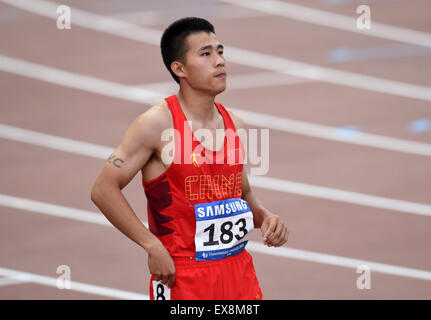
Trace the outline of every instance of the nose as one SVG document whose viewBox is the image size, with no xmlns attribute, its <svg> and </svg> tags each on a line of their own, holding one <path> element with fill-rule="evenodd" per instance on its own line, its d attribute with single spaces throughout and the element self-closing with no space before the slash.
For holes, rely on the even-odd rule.
<svg viewBox="0 0 431 320">
<path fill-rule="evenodd" d="M 221 55 L 217 55 L 216 64 L 217 69 L 219 67 L 224 67 L 226 62 L 224 57 Z"/>
</svg>

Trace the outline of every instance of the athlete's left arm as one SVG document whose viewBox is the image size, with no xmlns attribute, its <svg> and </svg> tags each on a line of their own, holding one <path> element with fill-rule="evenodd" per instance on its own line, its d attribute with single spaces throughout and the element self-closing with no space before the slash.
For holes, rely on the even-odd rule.
<svg viewBox="0 0 431 320">
<path fill-rule="evenodd" d="M 271 212 L 260 203 L 250 186 L 247 175 L 246 166 L 244 163 L 243 167 L 242 178 L 242 197 L 248 204 L 253 214 L 254 226 L 261 229 L 262 237 L 265 245 L 277 247 L 283 245 L 287 242 L 289 233 L 285 223 L 279 216 Z"/>
<path fill-rule="evenodd" d="M 248 202 L 250 208 L 253 214 L 255 228 L 260 228 L 265 245 L 277 247 L 283 245 L 287 242 L 289 233 L 285 223 L 279 216 L 271 212 L 262 205 L 251 188 L 248 179 L 246 167 L 244 163 L 242 174 L 242 199 Z M 230 110 L 229 111 L 230 115 L 234 123 L 237 130 L 245 130 L 244 122 L 237 114 Z"/>
</svg>

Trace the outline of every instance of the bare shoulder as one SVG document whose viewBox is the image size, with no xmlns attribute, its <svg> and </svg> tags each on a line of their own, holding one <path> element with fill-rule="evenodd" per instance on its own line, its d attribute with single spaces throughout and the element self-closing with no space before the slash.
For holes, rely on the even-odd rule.
<svg viewBox="0 0 431 320">
<path fill-rule="evenodd" d="M 164 130 L 172 127 L 172 119 L 167 102 L 164 100 L 156 104 L 136 118 L 129 128 L 126 134 L 126 140 L 133 140 L 137 143 L 146 145 L 148 147 L 156 147 L 160 142 L 160 138 L 163 131 Z"/>
<path fill-rule="evenodd" d="M 171 125 L 172 121 L 171 116 L 167 102 L 164 100 L 154 105 L 149 109 L 140 115 L 135 121 L 139 126 L 143 126 L 148 127 L 157 131 L 163 130 L 167 128 Z"/>
</svg>

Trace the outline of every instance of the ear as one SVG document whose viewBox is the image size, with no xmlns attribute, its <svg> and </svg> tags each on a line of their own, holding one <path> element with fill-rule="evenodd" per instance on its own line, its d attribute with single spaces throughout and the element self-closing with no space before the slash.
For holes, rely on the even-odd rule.
<svg viewBox="0 0 431 320">
<path fill-rule="evenodd" d="M 172 71 L 173 71 L 178 78 L 182 78 L 186 77 L 186 72 L 184 64 L 178 61 L 173 61 L 170 66 Z"/>
</svg>

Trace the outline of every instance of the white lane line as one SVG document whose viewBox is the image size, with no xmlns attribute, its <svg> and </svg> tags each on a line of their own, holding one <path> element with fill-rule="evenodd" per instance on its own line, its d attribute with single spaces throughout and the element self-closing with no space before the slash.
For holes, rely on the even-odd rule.
<svg viewBox="0 0 431 320">
<path fill-rule="evenodd" d="M 316 65 L 308 64 L 292 60 L 233 47 L 225 45 L 225 54 L 228 61 L 254 68 L 259 68 L 270 71 L 283 73 L 288 75 L 340 85 L 393 95 L 429 101 L 431 101 L 431 88 L 423 86 L 395 81 L 327 68 L 320 67 Z M 134 24 L 72 8 L 73 14 L 73 24 L 94 30 L 153 45 L 159 46 L 162 31 L 140 26 Z M 56 9 L 59 5 L 54 2 L 50 2 L 42 0 L 0 0 L 5 3 L 52 19 L 57 19 Z"/>
<path fill-rule="evenodd" d="M 34 212 L 36 207 L 38 213 L 58 217 L 71 219 L 79 221 L 88 222 L 95 224 L 108 226 L 112 224 L 108 221 L 103 214 L 94 212 L 57 205 L 52 204 L 23 198 L 0 194 L 0 205 L 11 208 L 27 211 Z"/>
<path fill-rule="evenodd" d="M 6 125 L 0 123 L 0 138 L 8 139 L 31 144 L 39 146 L 87 156 L 99 158 L 103 155 L 107 155 L 105 159 L 115 150 L 112 148 L 106 147 L 99 145 L 56 136 L 42 133 L 35 131 L 28 130 Z"/>
<path fill-rule="evenodd" d="M 397 276 L 420 279 L 423 280 L 431 281 L 431 271 L 409 268 L 386 264 L 379 263 L 365 260 L 348 258 L 347 257 L 325 254 L 290 248 L 281 247 L 277 248 L 269 248 L 262 244 L 257 242 L 249 241 L 247 245 L 247 250 L 263 254 L 270 255 L 311 262 L 324 264 L 341 267 L 356 269 L 361 265 L 365 265 L 369 267 L 371 272 L 375 272 Z"/>
<path fill-rule="evenodd" d="M 42 65 L 21 60 L 2 55 L 0 55 L 0 70 L 3 71 L 51 83 L 85 91 L 134 102 L 143 103 L 153 105 L 172 93 L 166 93 L 130 86 L 123 85 L 91 77 L 73 73 Z M 431 145 L 429 144 L 394 138 L 379 135 L 363 133 L 361 132 L 352 137 L 347 138 L 339 135 L 339 128 L 335 128 L 271 115 L 234 108 L 230 108 L 244 119 L 245 123 L 250 125 L 277 130 L 290 133 L 308 136 L 316 138 L 371 147 L 386 150 L 426 156 L 431 156 Z"/>
<path fill-rule="evenodd" d="M 71 280 L 71 288 L 66 290 L 82 292 L 119 299 L 132 300 L 150 300 L 148 295 L 132 292 L 116 289 L 84 283 Z M 57 288 L 57 282 L 58 278 L 50 277 L 32 273 L 20 271 L 12 269 L 4 268 L 0 267 L 0 275 L 11 278 L 18 279 L 25 282 L 29 282 L 47 286 Z"/>
<path fill-rule="evenodd" d="M 225 46 L 225 55 L 228 61 L 257 68 L 304 78 L 311 80 L 325 82 L 343 86 L 398 96 L 422 100 L 427 101 L 431 101 L 431 88 L 429 87 L 412 84 L 398 81 L 384 79 L 360 74 L 322 67 L 266 54 Z"/>
<path fill-rule="evenodd" d="M 269 248 L 260 243 L 253 241 L 248 241 L 247 250 L 273 256 L 283 257 L 311 262 L 331 265 L 356 269 L 359 265 L 366 265 L 370 267 L 372 272 L 376 272 L 391 275 L 413 278 L 431 281 L 431 271 L 402 267 L 391 265 L 378 263 L 370 261 L 350 258 L 320 253 L 304 250 L 288 248 Z M 40 209 L 40 202 L 1 194 L 0 201 L 0 205 L 8 207 L 8 203 L 1 200 L 3 199 L 12 198 L 12 201 L 20 201 L 33 202 L 32 209 L 29 211 L 45 214 L 44 207 L 48 206 L 57 206 L 47 203 L 43 203 L 44 206 Z M 83 220 L 75 218 L 73 211 L 78 209 L 69 208 L 69 209 L 66 213 L 54 214 L 64 218 L 94 223 L 91 219 Z M 72 283 L 72 289 L 75 285 L 75 282 Z M 12 276 L 8 274 L 2 274 L 6 276 Z M 16 205 L 12 208 L 18 208 Z M 0 276 L 2 273 L 0 268 L 0 270 Z"/>
<path fill-rule="evenodd" d="M 227 78 L 227 86 L 229 91 L 233 90 L 244 89 L 258 88 L 274 86 L 299 84 L 311 82 L 311 80 L 273 72 L 261 72 L 259 73 L 255 73 L 236 75 L 229 75 Z M 153 83 L 138 85 L 138 87 L 159 92 L 176 92 L 179 88 L 178 84 L 172 80 L 172 81 Z"/>
<path fill-rule="evenodd" d="M 35 212 L 34 208 L 37 208 L 37 213 L 57 217 L 64 218 L 106 226 L 112 226 L 112 225 L 103 214 L 86 210 L 72 208 L 34 200 L 2 194 L 0 194 L 0 205 L 5 207 L 32 212 Z M 141 220 L 144 225 L 148 227 L 147 223 Z"/>
<path fill-rule="evenodd" d="M 159 46 L 162 33 L 162 31 L 137 25 L 121 20 L 96 14 L 75 8 L 71 7 L 71 19 L 72 27 L 74 25 L 117 36 L 132 40 L 144 42 L 150 44 Z M 14 7 L 56 20 L 58 19 L 57 9 L 60 4 L 52 1 L 36 0 L 0 0 L 2 2 Z"/>
<path fill-rule="evenodd" d="M 295 194 L 323 199 L 338 201 L 365 206 L 413 214 L 431 217 L 431 205 L 424 204 L 376 196 L 331 188 L 306 184 L 262 176 L 249 176 L 250 183 L 255 187 L 259 187 L 264 189 Z"/>
<path fill-rule="evenodd" d="M 325 11 L 283 1 L 273 0 L 268 0 L 264 1 L 260 0 L 220 0 L 220 1 L 245 8 L 256 10 L 256 11 L 273 15 L 280 16 L 304 22 L 338 29 L 349 32 L 357 33 L 362 35 L 380 38 L 388 40 L 402 42 L 431 48 L 431 34 L 424 32 L 414 30 L 380 23 L 373 21 L 370 30 L 357 28 L 356 24 L 356 20 L 359 15 L 355 17 L 351 17 Z M 351 13 L 356 15 L 356 12 Z"/>
<path fill-rule="evenodd" d="M 279 72 L 263 72 L 259 73 L 236 75 L 229 75 L 227 78 L 227 86 L 229 90 L 259 88 L 271 86 L 288 85 L 303 83 L 308 83 L 313 80 L 277 73 Z"/>
<path fill-rule="evenodd" d="M 328 200 L 332 200 L 352 204 L 413 214 L 427 216 L 431 216 L 431 205 L 376 196 L 348 191 L 325 187 L 306 184 L 285 180 L 262 176 L 253 176 L 249 175 L 249 179 L 252 186 L 269 190 L 306 196 Z M 115 149 L 98 145 L 92 153 L 85 152 L 86 143 L 76 140 L 60 138 L 44 134 L 34 134 L 38 132 L 18 128 L 0 124 L 0 138 L 5 138 L 46 147 L 56 150 L 67 151 L 80 154 L 81 144 L 83 151 L 82 155 L 94 157 L 100 159 L 106 159 Z M 25 204 L 12 202 L 14 205 L 31 209 L 32 203 Z M 80 214 L 76 213 L 77 218 L 82 215 L 84 221 L 88 217 L 83 210 Z M 56 208 L 46 208 L 45 212 L 56 212 Z M 12 133 L 19 133 L 19 140 L 15 139 Z M 43 141 L 45 138 L 52 142 L 46 145 Z M 0 201 L 6 202 L 13 200 L 3 199 L 0 196 Z"/>
<path fill-rule="evenodd" d="M 339 128 L 322 125 L 265 114 L 251 111 L 247 111 L 242 109 L 229 108 L 242 117 L 248 125 L 277 130 L 282 132 L 286 132 L 316 138 L 329 140 L 375 148 L 385 150 L 425 156 L 431 156 L 431 144 L 418 142 L 369 133 L 358 132 L 353 136 L 346 137 L 339 134 Z"/>
<path fill-rule="evenodd" d="M 0 287 L 3 286 L 8 286 L 18 284 L 22 284 L 28 282 L 26 281 L 21 279 L 10 277 L 4 277 L 0 279 Z"/>
<path fill-rule="evenodd" d="M 228 4 L 206 2 L 202 2 L 202 5 L 197 6 L 192 3 L 189 7 L 187 5 L 179 7 L 163 8 L 155 10 L 136 11 L 123 13 L 122 12 L 118 13 L 110 14 L 110 16 L 124 20 L 147 26 L 168 24 L 172 21 L 172 17 L 174 17 L 185 12 L 190 16 L 195 16 L 206 17 L 218 21 L 230 19 L 235 19 L 235 20 L 247 18 L 253 18 L 267 16 L 267 14 L 254 10 L 244 10 L 244 8 L 239 7 L 235 8 Z"/>
<path fill-rule="evenodd" d="M 144 103 L 155 104 L 164 98 L 163 94 L 141 88 L 120 84 L 84 75 L 74 73 L 14 58 L 2 55 L 0 55 L 0 70 L 22 76 L 54 84 L 61 85 L 66 87 L 85 91 L 125 100 L 140 103 Z"/>
</svg>

